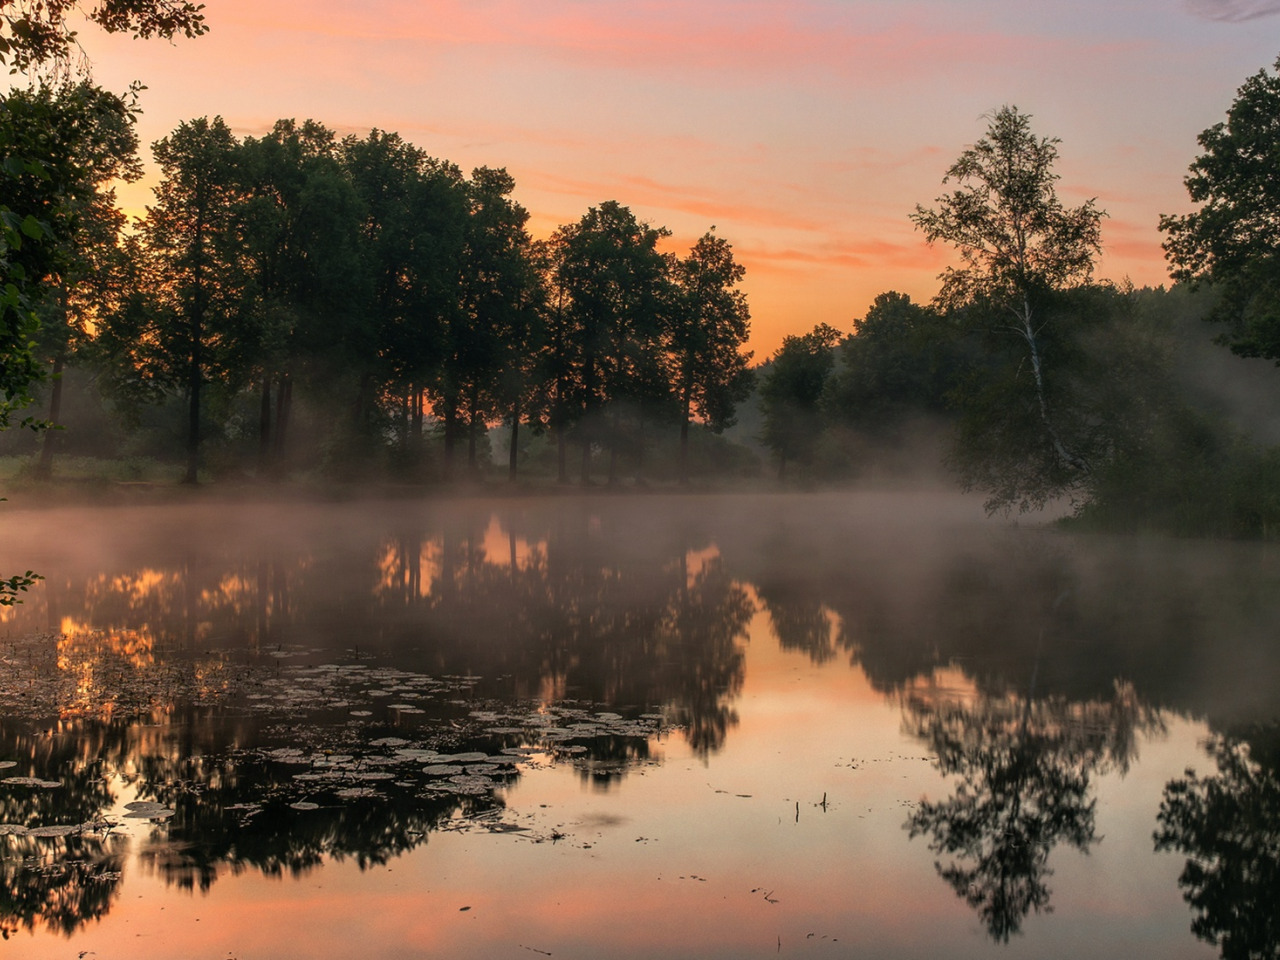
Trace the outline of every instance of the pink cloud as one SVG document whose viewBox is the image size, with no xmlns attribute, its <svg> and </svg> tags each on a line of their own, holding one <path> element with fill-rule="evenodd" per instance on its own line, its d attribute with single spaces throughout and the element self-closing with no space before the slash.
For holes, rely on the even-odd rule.
<svg viewBox="0 0 1280 960">
<path fill-rule="evenodd" d="M 658 71 L 676 68 L 705 74 L 762 76 L 779 72 L 820 71 L 828 76 L 857 76 L 877 83 L 900 82 L 905 75 L 946 73 L 961 65 L 987 69 L 992 64 L 1038 66 L 1053 52 L 1082 55 L 1078 42 L 1055 38 L 1024 36 L 900 20 L 888 25 L 855 23 L 850 13 L 802 4 L 701 2 L 696 4 L 638 0 L 630 3 L 576 3 L 565 0 L 542 0 L 537 5 L 517 0 L 494 0 L 484 3 L 445 0 L 429 3 L 386 2 L 365 4 L 354 18 L 350 7 L 330 0 L 284 0 L 268 5 L 241 1 L 224 5 L 221 16 L 259 31 L 307 33 L 353 45 L 375 42 L 382 48 L 398 43 L 522 50 L 588 66 Z"/>
</svg>

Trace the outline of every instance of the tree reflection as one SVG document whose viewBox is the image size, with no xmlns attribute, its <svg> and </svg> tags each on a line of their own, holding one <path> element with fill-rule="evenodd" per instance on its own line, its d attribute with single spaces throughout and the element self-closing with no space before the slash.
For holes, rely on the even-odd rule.
<svg viewBox="0 0 1280 960">
<path fill-rule="evenodd" d="M 905 704 L 907 729 L 936 752 L 935 766 L 942 774 L 958 778 L 953 795 L 942 801 L 922 801 L 905 826 L 911 837 L 928 835 L 930 849 L 948 860 L 935 863 L 940 876 L 979 914 L 993 940 L 1003 943 L 1018 932 L 1027 914 L 1051 909 L 1048 859 L 1059 844 L 1084 852 L 1097 842 L 1092 778 L 1110 768 L 1126 769 L 1133 756 L 1134 730 L 1157 723 L 1152 712 L 1139 704 L 1132 688 L 1118 685 L 1113 700 L 1081 704 L 1055 698 L 1034 700 L 1018 696 L 978 695 L 972 703 L 936 703 L 923 696 L 910 697 Z"/>
<path fill-rule="evenodd" d="M 123 754 L 122 736 L 104 731 L 82 738 L 65 725 L 49 730 L 4 723 L 0 728 L 0 755 L 14 764 L 3 771 L 4 782 L 0 782 L 0 820 L 11 833 L 0 838 L 5 853 L 0 859 L 0 934 L 6 939 L 17 930 L 44 927 L 67 935 L 86 922 L 105 914 L 117 895 L 123 858 L 122 838 L 113 837 L 102 822 L 102 813 L 115 799 L 102 773 Z M 26 831 L 45 828 L 75 829 L 69 835 L 29 836 Z"/>
<path fill-rule="evenodd" d="M 4 858 L 0 860 L 0 935 L 6 940 L 21 929 L 33 930 L 38 926 L 68 936 L 81 926 L 106 914 L 118 896 L 123 860 L 124 839 L 119 837 L 80 836 L 57 839 L 11 838 Z"/>
<path fill-rule="evenodd" d="M 1175 850 L 1189 857 L 1178 882 L 1193 912 L 1192 931 L 1197 937 L 1219 947 L 1225 960 L 1258 960 L 1280 956 L 1280 779 L 1280 724 L 1272 724 L 1214 737 L 1207 747 L 1217 766 L 1217 774 L 1201 776 L 1189 769 L 1184 778 L 1172 781 L 1165 788 L 1155 836 L 1156 850 Z"/>
</svg>

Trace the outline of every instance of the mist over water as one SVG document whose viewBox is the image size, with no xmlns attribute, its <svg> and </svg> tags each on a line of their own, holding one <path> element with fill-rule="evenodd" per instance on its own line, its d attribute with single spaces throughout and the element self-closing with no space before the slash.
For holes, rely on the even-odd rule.
<svg viewBox="0 0 1280 960">
<path fill-rule="evenodd" d="M 3 611 L 0 749 L 1 925 L 28 956 L 63 956 L 68 948 L 143 957 L 216 951 L 243 956 L 340 956 L 357 929 L 368 956 L 550 954 L 558 956 L 848 956 L 854 945 L 883 956 L 1135 956 L 1213 957 L 1215 935 L 1276 944 L 1261 919 L 1277 893 L 1271 876 L 1194 845 L 1218 831 L 1249 835 L 1263 862 L 1277 862 L 1275 822 L 1240 820 L 1189 799 L 1230 794 L 1242 809 L 1276 795 L 1274 678 L 1280 675 L 1280 554 L 1270 545 L 1072 536 L 1047 526 L 987 520 L 977 498 L 919 490 L 777 496 L 656 495 L 321 504 L 189 504 L 6 511 L 0 562 L 46 576 L 21 606 Z M 1245 911 L 1225 920 L 1214 908 L 1213 883 L 1228 884 Z M 271 926 L 255 918 L 258 901 L 280 912 Z"/>
</svg>

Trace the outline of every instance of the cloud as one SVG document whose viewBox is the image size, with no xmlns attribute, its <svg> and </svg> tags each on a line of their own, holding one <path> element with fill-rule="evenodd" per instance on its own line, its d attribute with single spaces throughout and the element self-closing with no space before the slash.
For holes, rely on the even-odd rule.
<svg viewBox="0 0 1280 960">
<path fill-rule="evenodd" d="M 1186 4 L 1193 14 L 1206 19 L 1223 22 L 1243 22 L 1280 14 L 1280 0 L 1186 0 Z"/>
</svg>

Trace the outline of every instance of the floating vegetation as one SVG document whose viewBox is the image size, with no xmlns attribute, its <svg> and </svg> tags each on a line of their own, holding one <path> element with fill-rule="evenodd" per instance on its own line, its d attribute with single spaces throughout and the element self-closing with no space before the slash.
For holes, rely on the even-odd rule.
<svg viewBox="0 0 1280 960">
<path fill-rule="evenodd" d="M 15 776 L 6 778 L 0 779 L 0 785 L 17 786 L 24 786 L 45 789 L 51 789 L 63 786 L 61 780 L 47 780 L 35 777 Z"/>
<path fill-rule="evenodd" d="M 149 801 L 135 801 L 124 804 L 125 809 L 129 811 L 124 817 L 132 819 L 165 820 L 174 816 L 176 811 L 161 803 Z"/>
</svg>

